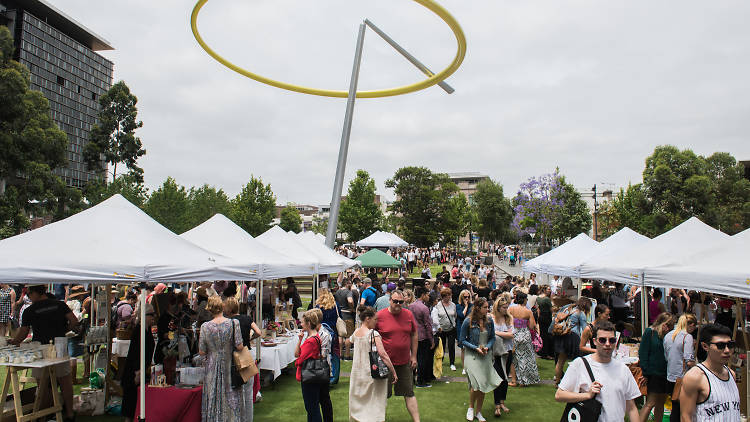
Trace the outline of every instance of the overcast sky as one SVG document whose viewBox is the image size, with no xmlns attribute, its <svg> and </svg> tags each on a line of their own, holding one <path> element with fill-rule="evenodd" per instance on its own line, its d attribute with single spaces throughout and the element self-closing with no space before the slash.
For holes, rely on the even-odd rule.
<svg viewBox="0 0 750 422">
<path fill-rule="evenodd" d="M 597 183 L 619 186 L 640 182 L 644 161 L 657 145 L 672 144 L 704 154 L 725 150 L 741 160 L 750 159 L 750 1 L 527 1 L 439 0 L 463 26 L 469 47 L 463 65 L 448 81 L 457 91 L 449 96 L 437 87 L 399 97 L 357 100 L 344 189 L 358 168 L 366 170 L 376 179 L 379 192 L 392 199 L 383 182 L 402 166 L 419 165 L 441 172 L 479 171 L 504 185 L 506 196 L 513 196 L 522 180 L 560 168 L 571 182 L 582 189 Z M 346 100 L 303 95 L 266 86 L 223 67 L 199 47 L 188 26 L 193 2 L 184 0 L 48 0 L 107 40 L 116 48 L 101 53 L 115 63 L 115 80 L 124 80 L 138 97 L 139 117 L 145 124 L 138 132 L 148 153 L 140 160 L 148 187 L 158 187 L 168 175 L 187 187 L 207 183 L 235 195 L 253 174 L 270 183 L 280 205 L 289 201 L 319 205 L 330 201 Z M 449 28 L 426 8 L 407 0 L 242 0 L 210 0 L 199 16 L 199 27 L 206 42 L 228 59 L 259 74 L 297 84 L 341 90 L 348 89 L 358 24 L 367 17 L 436 72 L 449 64 L 457 47 Z M 360 91 L 415 83 L 424 76 L 368 29 L 360 78 Z"/>
</svg>

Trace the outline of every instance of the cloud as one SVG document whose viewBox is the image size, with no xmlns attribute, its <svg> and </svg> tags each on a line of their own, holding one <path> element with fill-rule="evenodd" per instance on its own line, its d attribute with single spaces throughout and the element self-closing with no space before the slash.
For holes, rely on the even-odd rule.
<svg viewBox="0 0 750 422">
<path fill-rule="evenodd" d="M 450 96 L 437 87 L 400 97 L 356 100 L 346 180 L 350 180 L 359 168 L 369 171 L 383 193 L 385 180 L 403 165 L 423 165 L 438 171 L 480 171 L 500 181 L 509 195 L 527 178 L 559 168 L 573 184 L 584 187 L 605 182 L 620 185 L 640 181 L 644 160 L 658 144 L 672 144 L 704 154 L 726 150 L 739 159 L 750 159 L 748 112 L 750 108 L 750 27 L 746 26 L 750 3 L 737 0 L 707 6 L 699 1 L 644 2 L 640 1 L 501 2 L 444 0 L 440 3 L 456 17 L 466 32 L 469 47 L 464 65 L 448 81 L 457 91 Z M 210 183 L 234 195 L 253 173 L 270 183 L 280 202 L 327 203 L 330 199 L 346 100 L 305 96 L 269 87 L 235 73 L 217 63 L 198 47 L 189 29 L 189 15 L 194 3 L 185 0 L 92 2 L 83 0 L 54 1 L 56 6 L 109 40 L 117 50 L 101 53 L 115 62 L 115 79 L 124 79 L 139 98 L 139 115 L 145 126 L 138 133 L 149 153 L 142 160 L 148 186 L 157 186 L 169 175 L 186 186 Z M 207 42 L 230 60 L 259 74 L 293 83 L 344 90 L 348 87 L 358 23 L 366 16 L 436 72 L 448 64 L 455 53 L 455 42 L 447 26 L 417 3 L 400 0 L 358 1 L 324 0 L 257 0 L 245 2 L 211 0 L 200 14 L 200 30 Z M 371 31 L 367 31 L 359 89 L 376 89 L 413 83 L 424 77 Z"/>
</svg>

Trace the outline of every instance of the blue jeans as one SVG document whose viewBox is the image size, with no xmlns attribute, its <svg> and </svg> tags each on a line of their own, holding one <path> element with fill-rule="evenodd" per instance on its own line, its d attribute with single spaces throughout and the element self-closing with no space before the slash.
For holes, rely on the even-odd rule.
<svg viewBox="0 0 750 422">
<path fill-rule="evenodd" d="M 335 354 L 336 353 L 331 353 L 330 355 L 331 371 L 330 384 L 337 384 L 339 380 L 340 368 L 340 357 Z"/>
</svg>

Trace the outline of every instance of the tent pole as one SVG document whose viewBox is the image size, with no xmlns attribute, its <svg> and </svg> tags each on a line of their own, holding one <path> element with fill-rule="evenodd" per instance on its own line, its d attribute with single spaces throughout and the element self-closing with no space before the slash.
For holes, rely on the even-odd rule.
<svg viewBox="0 0 750 422">
<path fill-rule="evenodd" d="M 145 360 L 145 340 L 146 332 L 145 328 L 146 310 L 146 289 L 142 289 L 140 297 L 140 310 L 141 314 L 140 327 L 140 385 L 140 399 L 139 422 L 145 422 L 145 391 L 146 387 L 145 382 L 146 367 Z"/>
<path fill-rule="evenodd" d="M 582 296 L 582 290 L 583 288 L 582 283 L 583 283 L 581 278 L 578 278 L 578 297 L 576 298 L 580 299 Z"/>
<path fill-rule="evenodd" d="M 641 335 L 643 335 L 647 326 L 648 316 L 647 314 L 648 310 L 647 301 L 647 297 L 645 289 L 645 275 L 642 271 L 641 276 Z"/>
<path fill-rule="evenodd" d="M 264 281 L 262 279 L 258 281 L 258 286 L 256 290 L 256 319 L 261 325 L 262 329 L 265 329 L 262 322 L 263 288 Z M 256 339 L 256 360 L 260 360 L 261 348 L 262 336 Z"/>
<path fill-rule="evenodd" d="M 108 383 L 111 377 L 110 370 L 110 364 L 112 356 L 112 349 L 111 320 L 111 312 L 105 312 L 105 325 L 107 328 L 107 348 L 106 352 L 107 356 L 107 364 L 105 369 L 105 373 L 104 392 L 105 403 L 107 403 L 109 398 L 108 389 Z M 109 283 L 105 285 L 106 290 L 107 304 L 108 308 L 106 309 L 111 309 L 112 296 L 111 292 L 113 284 Z"/>
</svg>

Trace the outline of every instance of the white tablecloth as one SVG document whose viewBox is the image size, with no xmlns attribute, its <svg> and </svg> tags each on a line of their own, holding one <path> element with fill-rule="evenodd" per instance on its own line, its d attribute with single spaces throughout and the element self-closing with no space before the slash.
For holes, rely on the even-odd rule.
<svg viewBox="0 0 750 422">
<path fill-rule="evenodd" d="M 275 379 L 281 374 L 281 370 L 296 360 L 294 354 L 298 340 L 297 336 L 289 338 L 284 338 L 288 343 L 280 343 L 273 347 L 261 347 L 261 361 L 258 369 L 272 371 Z M 254 347 L 250 350 L 255 358 L 255 349 Z M 278 338 L 277 342 L 281 340 L 283 338 Z"/>
<path fill-rule="evenodd" d="M 112 355 L 120 357 L 127 357 L 128 351 L 130 344 L 130 340 L 121 340 L 113 337 L 112 342 Z"/>
</svg>

